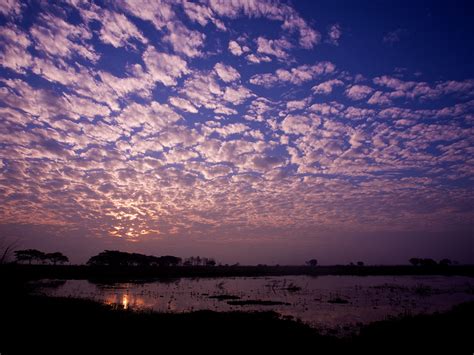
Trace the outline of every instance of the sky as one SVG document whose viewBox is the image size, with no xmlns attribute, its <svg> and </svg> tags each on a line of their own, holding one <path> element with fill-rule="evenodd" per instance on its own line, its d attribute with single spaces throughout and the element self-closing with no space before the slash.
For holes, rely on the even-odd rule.
<svg viewBox="0 0 474 355">
<path fill-rule="evenodd" d="M 410 257 L 450 258 L 463 263 L 474 262 L 474 36 L 473 6 L 470 1 L 307 1 L 227 0 L 41 1 L 0 0 L 0 237 L 19 241 L 20 247 L 63 252 L 76 264 L 107 248 L 158 255 L 215 257 L 220 263 L 263 264 L 301 264 L 314 257 L 323 265 L 360 261 L 377 264 L 406 263 Z"/>
</svg>

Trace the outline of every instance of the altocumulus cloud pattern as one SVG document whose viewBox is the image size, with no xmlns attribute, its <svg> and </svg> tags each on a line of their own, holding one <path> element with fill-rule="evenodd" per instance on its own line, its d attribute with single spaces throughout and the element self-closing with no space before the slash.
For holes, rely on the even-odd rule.
<svg viewBox="0 0 474 355">
<path fill-rule="evenodd" d="M 354 62 L 370 63 L 370 57 L 395 52 L 412 34 L 409 29 L 392 28 L 377 35 L 379 52 L 352 51 L 342 55 L 357 35 L 340 20 L 318 23 L 318 15 L 298 10 L 299 3 L 267 1 L 108 1 L 22 2 L 2 0 L 0 38 L 0 217 L 2 225 L 45 228 L 62 235 L 80 228 L 87 236 L 135 241 L 178 237 L 235 241 L 249 239 L 312 238 L 323 232 L 443 230 L 472 227 L 474 79 L 467 77 L 446 77 L 445 73 L 424 74 L 423 68 L 390 62 L 390 69 L 355 66 Z"/>
</svg>

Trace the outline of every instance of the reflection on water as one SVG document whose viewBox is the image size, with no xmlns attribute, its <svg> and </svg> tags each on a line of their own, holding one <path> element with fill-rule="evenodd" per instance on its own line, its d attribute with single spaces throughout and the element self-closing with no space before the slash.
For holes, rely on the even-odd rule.
<svg viewBox="0 0 474 355">
<path fill-rule="evenodd" d="M 122 283 L 111 285 L 94 284 L 84 280 L 69 280 L 53 288 L 44 286 L 44 281 L 38 284 L 38 292 L 53 296 L 77 297 L 94 299 L 126 309 L 151 309 L 162 312 L 186 312 L 200 310 L 229 311 L 252 311 L 273 310 L 284 316 L 296 318 L 321 329 L 341 330 L 393 316 L 404 314 L 428 313 L 450 309 L 455 304 L 474 300 L 474 279 L 466 277 L 424 276 L 322 276 L 318 277 L 302 276 L 282 276 L 277 277 L 203 278 L 184 278 L 163 282 L 158 281 L 144 284 Z"/>
<path fill-rule="evenodd" d="M 122 304 L 124 309 L 128 309 L 129 300 L 128 299 L 128 295 L 126 294 L 124 294 L 122 298 Z"/>
</svg>

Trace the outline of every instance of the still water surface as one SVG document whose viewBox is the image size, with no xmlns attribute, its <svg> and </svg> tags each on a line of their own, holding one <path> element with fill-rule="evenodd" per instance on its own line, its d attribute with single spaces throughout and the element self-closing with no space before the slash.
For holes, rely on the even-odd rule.
<svg viewBox="0 0 474 355">
<path fill-rule="evenodd" d="M 38 284 L 37 292 L 50 296 L 87 298 L 129 309 L 151 309 L 161 312 L 187 312 L 199 310 L 230 311 L 275 311 L 281 315 L 298 319 L 322 330 L 341 333 L 371 322 L 405 314 L 431 313 L 446 310 L 457 304 L 467 301 L 474 301 L 474 278 L 454 276 L 322 276 L 316 277 L 304 276 L 266 277 L 183 278 L 142 283 L 120 283 L 104 285 L 82 280 L 55 281 L 44 280 Z"/>
</svg>

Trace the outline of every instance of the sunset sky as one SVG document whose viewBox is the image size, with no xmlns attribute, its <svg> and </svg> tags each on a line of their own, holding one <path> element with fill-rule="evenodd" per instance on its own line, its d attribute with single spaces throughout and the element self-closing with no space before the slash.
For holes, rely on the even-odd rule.
<svg viewBox="0 0 474 355">
<path fill-rule="evenodd" d="M 22 247 L 64 252 L 74 262 L 81 262 L 105 248 L 159 255 L 208 256 L 225 263 L 300 264 L 313 257 L 326 264 L 363 260 L 367 263 L 404 263 L 413 256 L 474 262 L 474 27 L 472 1 L 294 1 L 212 0 L 198 2 L 155 0 L 85 2 L 78 0 L 62 2 L 0 0 L 0 236 L 19 240 Z"/>
</svg>

